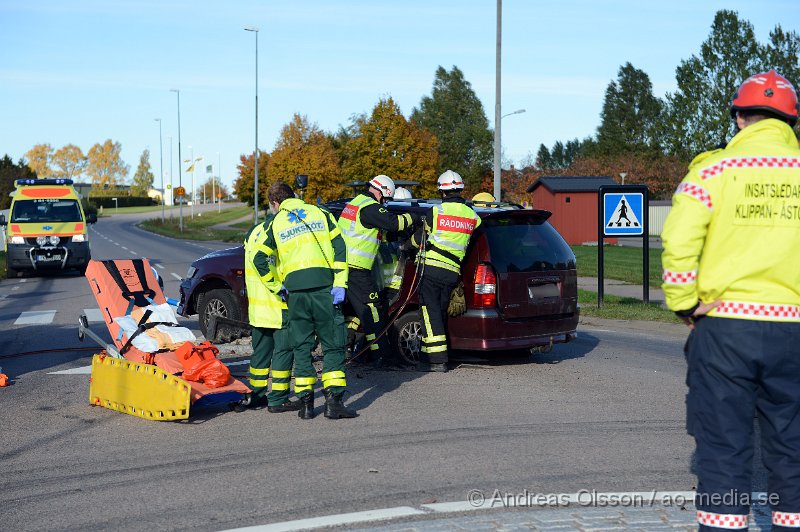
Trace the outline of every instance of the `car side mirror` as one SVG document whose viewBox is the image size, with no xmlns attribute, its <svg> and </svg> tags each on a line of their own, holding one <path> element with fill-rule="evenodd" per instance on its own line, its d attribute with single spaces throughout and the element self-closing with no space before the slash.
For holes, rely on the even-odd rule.
<svg viewBox="0 0 800 532">
<path fill-rule="evenodd" d="M 6 226 L 7 224 L 6 218 L 4 214 L 0 214 L 0 226 Z"/>
<path fill-rule="evenodd" d="M 97 215 L 93 213 L 91 213 L 87 215 L 86 218 L 87 223 L 92 224 L 96 223 L 98 219 L 97 220 Z"/>
</svg>

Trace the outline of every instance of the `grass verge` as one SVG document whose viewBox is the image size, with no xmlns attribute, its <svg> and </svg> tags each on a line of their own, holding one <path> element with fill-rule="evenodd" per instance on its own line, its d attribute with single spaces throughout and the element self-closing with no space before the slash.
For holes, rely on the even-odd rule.
<svg viewBox="0 0 800 532">
<path fill-rule="evenodd" d="M 236 228 L 215 229 L 211 226 L 228 222 L 246 216 L 252 212 L 251 208 L 245 206 L 222 210 L 218 212 L 206 212 L 201 216 L 197 214 L 194 218 L 184 215 L 184 229 L 181 233 L 179 219 L 173 215 L 162 223 L 160 218 L 143 221 L 140 225 L 143 229 L 162 235 L 180 239 L 199 240 L 216 240 L 228 242 L 242 242 L 245 234 L 252 224 L 248 223 L 244 224 L 238 224 Z M 247 226 L 239 229 L 240 225 Z"/>
<path fill-rule="evenodd" d="M 634 284 L 642 284 L 643 277 L 642 272 L 642 249 L 637 247 L 617 246 L 604 246 L 604 278 L 619 280 Z M 596 246 L 571 246 L 577 261 L 578 275 L 584 277 L 598 277 L 598 250 Z M 662 284 L 661 249 L 651 248 L 649 252 L 649 283 L 652 288 L 658 288 Z"/>
<path fill-rule="evenodd" d="M 578 289 L 578 297 L 582 316 L 590 316 L 608 319 L 624 320 L 655 321 L 679 324 L 682 323 L 674 313 L 664 308 L 658 303 L 645 304 L 641 299 L 604 294 L 604 301 L 602 309 L 597 307 L 597 293 Z"/>
</svg>

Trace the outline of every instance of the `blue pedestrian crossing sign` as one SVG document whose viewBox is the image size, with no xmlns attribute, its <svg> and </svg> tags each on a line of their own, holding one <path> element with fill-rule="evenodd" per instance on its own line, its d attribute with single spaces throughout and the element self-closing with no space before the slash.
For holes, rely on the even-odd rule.
<svg viewBox="0 0 800 532">
<path fill-rule="evenodd" d="M 603 217 L 604 223 L 603 234 L 609 236 L 632 236 L 643 235 L 643 211 L 644 199 L 642 193 L 629 192 L 625 193 L 607 193 L 603 195 Z"/>
</svg>

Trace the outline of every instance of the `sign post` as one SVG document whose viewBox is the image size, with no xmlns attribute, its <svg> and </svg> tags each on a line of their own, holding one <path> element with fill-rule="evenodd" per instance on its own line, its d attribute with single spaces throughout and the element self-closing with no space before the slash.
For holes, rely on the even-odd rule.
<svg viewBox="0 0 800 532">
<path fill-rule="evenodd" d="M 649 189 L 644 185 L 604 185 L 599 187 L 598 196 L 598 307 L 602 307 L 604 292 L 604 238 L 643 238 L 643 300 L 645 304 L 649 304 Z"/>
<path fill-rule="evenodd" d="M 174 195 L 178 197 L 179 201 L 179 222 L 181 234 L 183 231 L 183 218 L 182 213 L 183 199 L 185 195 L 185 189 L 183 186 L 179 186 L 174 189 Z"/>
</svg>

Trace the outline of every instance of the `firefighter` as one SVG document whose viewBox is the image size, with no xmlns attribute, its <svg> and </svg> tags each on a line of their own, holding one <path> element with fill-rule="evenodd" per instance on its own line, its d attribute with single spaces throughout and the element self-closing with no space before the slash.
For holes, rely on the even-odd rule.
<svg viewBox="0 0 800 532">
<path fill-rule="evenodd" d="M 384 175 L 374 176 L 368 183 L 366 190 L 347 203 L 339 218 L 338 224 L 347 245 L 348 279 L 347 297 L 358 319 L 363 326 L 366 342 L 370 343 L 370 351 L 373 355 L 373 361 L 376 367 L 395 366 L 399 363 L 390 348 L 386 334 L 378 337 L 386 320 L 384 307 L 372 269 L 382 241 L 382 232 L 398 233 L 412 227 L 415 222 L 415 217 L 408 213 L 398 215 L 390 212 L 382 205 L 387 201 L 392 199 L 395 192 L 395 186 L 392 179 Z"/>
<path fill-rule="evenodd" d="M 481 224 L 480 218 L 461 196 L 464 185 L 461 175 L 451 170 L 447 170 L 439 176 L 437 185 L 442 197 L 441 204 L 433 206 L 425 218 L 431 223 L 429 228 L 419 230 L 413 237 L 412 241 L 415 246 L 419 246 L 422 240 L 422 231 L 426 229 L 429 233 L 424 255 L 424 269 L 419 292 L 424 328 L 418 367 L 421 371 L 433 371 L 446 372 L 448 359 L 446 329 L 447 311 L 452 291 L 458 285 L 460 278 L 460 267 L 473 231 Z"/>
<path fill-rule="evenodd" d="M 747 78 L 733 96 L 730 111 L 739 131 L 725 147 L 696 157 L 673 197 L 673 206 L 663 228 L 663 287 L 669 308 L 684 320 L 691 330 L 685 349 L 687 360 L 687 429 L 696 441 L 697 517 L 701 530 L 747 529 L 754 443 L 754 415 L 760 420 L 762 458 L 767 471 L 773 530 L 797 530 L 800 512 L 800 344 L 800 272 L 796 265 L 800 256 L 800 150 L 793 128 L 798 116 L 798 99 L 792 84 L 773 70 Z"/>
<path fill-rule="evenodd" d="M 268 256 L 276 255 L 278 276 L 284 281 L 281 292 L 287 294 L 288 317 L 295 364 L 295 393 L 300 399 L 299 417 L 311 420 L 314 416 L 314 396 L 313 387 L 317 380 L 311 354 L 315 333 L 322 346 L 324 359 L 321 377 L 325 402 L 325 417 L 334 419 L 355 417 L 357 413 L 343 404 L 342 396 L 346 389 L 346 378 L 344 370 L 344 349 L 346 333 L 341 307 L 346 295 L 347 277 L 346 246 L 332 214 L 295 197 L 291 187 L 279 181 L 268 188 L 269 205 L 276 214 L 266 231 L 264 247 Z"/>
<path fill-rule="evenodd" d="M 252 391 L 237 406 L 237 410 L 259 407 L 266 405 L 269 412 L 276 413 L 299 410 L 301 402 L 289 400 L 293 355 L 289 335 L 287 306 L 279 294 L 282 284 L 277 275 L 274 255 L 270 255 L 264 245 L 266 230 L 274 217 L 274 213 L 269 213 L 264 222 L 253 227 L 245 237 L 244 248 L 245 255 L 244 266 L 248 300 L 248 311 L 253 351 L 250 361 L 249 385 Z M 268 378 L 271 371 L 272 389 L 268 394 Z"/>
</svg>

